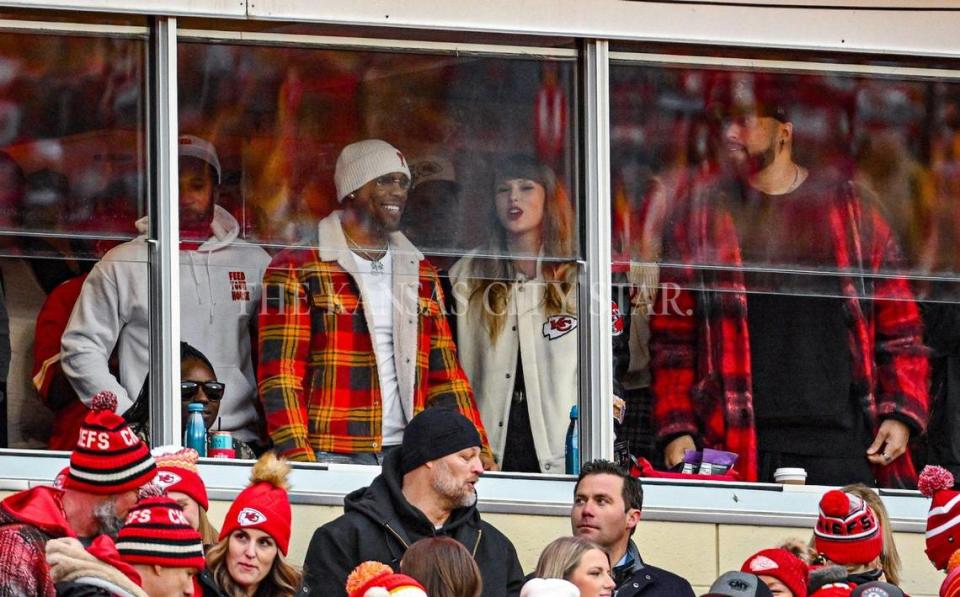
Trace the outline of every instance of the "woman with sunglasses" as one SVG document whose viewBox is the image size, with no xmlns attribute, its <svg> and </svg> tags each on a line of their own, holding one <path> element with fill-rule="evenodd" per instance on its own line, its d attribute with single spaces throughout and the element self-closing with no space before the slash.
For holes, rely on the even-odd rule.
<svg viewBox="0 0 960 597">
<path fill-rule="evenodd" d="M 193 402 L 204 404 L 203 416 L 204 424 L 208 431 L 218 431 L 218 416 L 220 405 L 225 389 L 225 384 L 218 381 L 213 366 L 204 354 L 186 342 L 181 342 L 181 434 L 185 428 L 188 418 L 188 405 Z M 137 400 L 124 416 L 133 429 L 144 441 L 148 441 L 149 435 L 148 416 L 149 376 L 145 381 Z M 232 441 L 236 459 L 256 460 L 256 454 L 248 444 L 234 437 Z M 208 443 L 212 437 L 208 433 Z"/>
</svg>

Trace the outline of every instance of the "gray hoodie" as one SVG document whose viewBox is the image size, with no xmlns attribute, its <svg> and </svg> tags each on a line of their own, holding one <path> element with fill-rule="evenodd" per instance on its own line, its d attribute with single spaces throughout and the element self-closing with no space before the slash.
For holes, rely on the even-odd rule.
<svg viewBox="0 0 960 597">
<path fill-rule="evenodd" d="M 217 379 L 226 385 L 220 412 L 223 430 L 233 431 L 240 440 L 250 441 L 256 438 L 256 384 L 251 356 L 250 326 L 255 320 L 260 299 L 263 274 L 271 258 L 264 250 L 238 238 L 239 224 L 229 212 L 217 206 L 214 212 L 210 238 L 196 249 L 180 251 L 180 322 L 181 338 L 205 354 L 214 366 Z M 139 393 L 149 369 L 149 302 L 148 249 L 146 241 L 147 218 L 136 222 L 140 236 L 109 251 L 93 269 L 84 284 L 61 341 L 62 368 L 81 400 L 88 402 L 98 391 L 109 390 L 118 396 L 118 412 L 123 413 L 131 406 Z M 116 345 L 119 362 L 119 380 L 108 370 L 108 359 Z"/>
</svg>

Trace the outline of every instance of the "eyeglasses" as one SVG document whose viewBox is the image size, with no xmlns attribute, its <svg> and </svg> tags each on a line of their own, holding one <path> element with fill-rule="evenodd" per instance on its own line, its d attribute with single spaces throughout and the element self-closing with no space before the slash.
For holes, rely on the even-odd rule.
<svg viewBox="0 0 960 597">
<path fill-rule="evenodd" d="M 378 188 L 385 188 L 396 185 L 397 186 L 404 190 L 408 190 L 411 183 L 410 179 L 405 175 L 385 175 L 374 179 Z"/>
<path fill-rule="evenodd" d="M 225 389 L 225 384 L 221 382 L 213 381 L 200 382 L 191 380 L 183 380 L 181 383 L 181 397 L 182 401 L 192 401 L 194 397 L 198 394 L 199 389 L 202 387 L 205 395 L 210 402 L 217 402 L 222 399 Z"/>
</svg>

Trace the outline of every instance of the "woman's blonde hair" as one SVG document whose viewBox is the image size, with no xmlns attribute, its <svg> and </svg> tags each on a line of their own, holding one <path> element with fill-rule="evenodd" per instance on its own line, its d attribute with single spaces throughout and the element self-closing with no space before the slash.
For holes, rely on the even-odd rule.
<svg viewBox="0 0 960 597">
<path fill-rule="evenodd" d="M 201 536 L 202 542 L 205 545 L 212 545 L 218 542 L 219 538 L 219 530 L 213 526 L 206 511 L 203 507 L 198 505 L 199 517 L 199 526 L 198 530 Z"/>
<path fill-rule="evenodd" d="M 540 556 L 533 576 L 537 578 L 557 578 L 569 580 L 574 570 L 578 567 L 584 554 L 593 549 L 602 550 L 596 543 L 580 537 L 570 536 L 556 539 L 545 547 Z"/>
<path fill-rule="evenodd" d="M 515 179 L 531 180 L 542 186 L 545 192 L 544 215 L 542 225 L 542 272 L 546 287 L 544 298 L 546 315 L 554 315 L 575 311 L 576 305 L 569 304 L 568 295 L 574 286 L 576 270 L 572 260 L 574 247 L 573 236 L 574 215 L 569 196 L 551 169 L 529 156 L 517 155 L 499 161 L 494 168 L 494 187 L 501 181 Z M 512 255 L 508 254 L 505 231 L 496 214 L 495 202 L 491 200 L 489 214 L 494 255 L 479 260 L 479 277 L 473 282 L 469 296 L 471 303 L 477 301 L 482 308 L 483 317 L 491 341 L 495 341 L 504 326 L 510 287 L 514 282 L 516 275 Z"/>
<path fill-rule="evenodd" d="M 296 592 L 302 578 L 301 571 L 296 567 L 286 562 L 282 554 L 278 551 L 269 572 L 257 589 L 255 596 L 272 597 L 292 597 Z M 230 576 L 227 565 L 230 535 L 211 547 L 206 554 L 206 561 L 207 567 L 217 586 L 227 595 L 231 597 L 242 597 L 245 593 L 241 586 Z"/>
<path fill-rule="evenodd" d="M 900 584 L 900 573 L 903 566 L 895 543 L 888 512 L 880 497 L 875 491 L 863 484 L 858 483 L 844 486 L 841 491 L 860 497 L 876 514 L 881 528 L 883 544 L 880 559 L 883 572 L 887 582 L 896 585 Z"/>
</svg>

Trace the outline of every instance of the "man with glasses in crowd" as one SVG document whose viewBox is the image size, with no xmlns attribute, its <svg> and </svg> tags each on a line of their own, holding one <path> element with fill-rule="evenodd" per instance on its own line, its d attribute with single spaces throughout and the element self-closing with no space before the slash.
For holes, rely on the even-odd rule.
<svg viewBox="0 0 960 597">
<path fill-rule="evenodd" d="M 266 298 L 260 317 L 260 394 L 273 444 L 278 453 L 294 460 L 382 465 L 383 455 L 401 444 L 406 424 L 427 405 L 456 408 L 475 424 L 483 439 L 485 465 L 492 466 L 488 443 L 467 377 L 461 369 L 443 308 L 443 297 L 436 270 L 399 230 L 410 183 L 410 171 L 403 153 L 382 140 L 370 139 L 347 145 L 338 158 L 335 171 L 336 193 L 342 207 L 319 222 L 317 248 L 288 250 L 277 255 L 264 278 Z"/>
<path fill-rule="evenodd" d="M 222 176 L 220 160 L 212 144 L 192 135 L 182 135 L 179 140 L 180 304 L 181 338 L 205 354 L 226 389 L 218 413 L 218 426 L 243 441 L 261 443 L 255 393 L 256 385 L 251 354 L 251 330 L 260 300 L 260 282 L 270 258 L 264 250 L 240 239 L 240 224 L 230 213 L 215 203 Z M 140 394 L 149 369 L 150 341 L 147 217 L 135 222 L 140 236 L 109 251 L 85 280 L 61 341 L 62 368 L 79 397 L 85 402 L 102 389 L 114 393 L 118 400 L 118 413 L 126 413 Z M 108 362 L 115 347 L 118 358 L 119 380 L 110 373 Z"/>
</svg>

